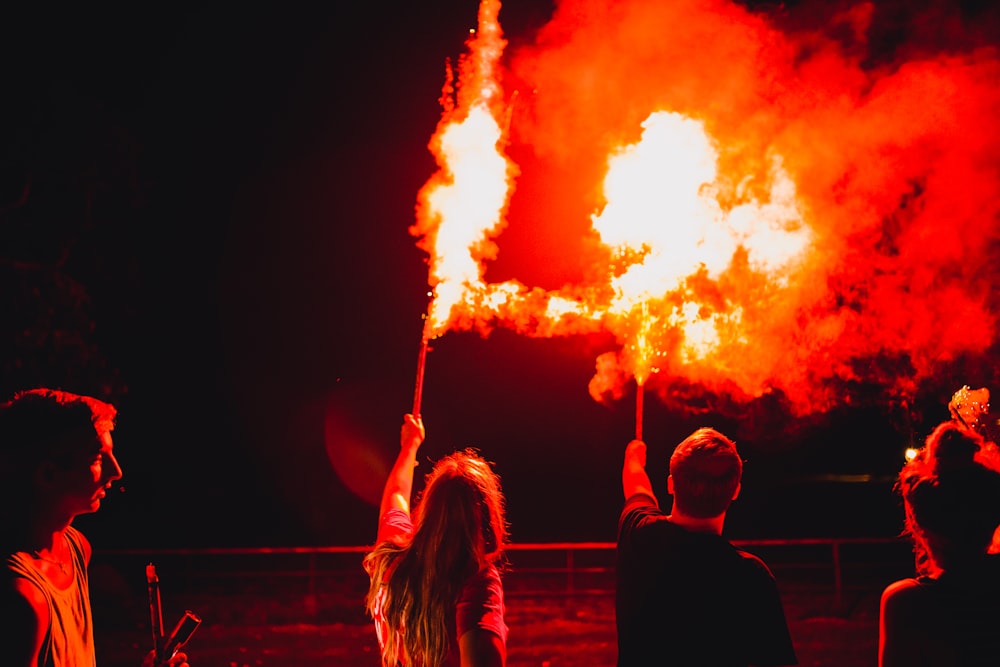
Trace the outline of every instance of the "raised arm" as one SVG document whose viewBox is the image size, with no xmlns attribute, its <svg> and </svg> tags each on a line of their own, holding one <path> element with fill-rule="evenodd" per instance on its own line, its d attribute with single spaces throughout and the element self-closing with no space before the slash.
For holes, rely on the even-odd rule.
<svg viewBox="0 0 1000 667">
<path fill-rule="evenodd" d="M 383 491 L 380 507 L 380 517 L 391 509 L 401 509 L 409 514 L 410 508 L 410 503 L 417 452 L 424 439 L 425 433 L 422 421 L 419 416 L 405 414 L 401 429 L 399 454 L 390 472 Z"/>
<path fill-rule="evenodd" d="M 637 493 L 643 493 L 655 498 L 651 483 L 645 470 L 647 448 L 645 443 L 640 440 L 633 440 L 626 446 L 622 475 L 623 492 L 626 500 Z"/>
</svg>

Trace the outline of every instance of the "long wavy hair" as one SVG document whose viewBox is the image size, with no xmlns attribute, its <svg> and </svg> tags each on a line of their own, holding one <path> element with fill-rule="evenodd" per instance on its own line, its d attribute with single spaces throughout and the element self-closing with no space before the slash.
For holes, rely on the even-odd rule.
<svg viewBox="0 0 1000 667">
<path fill-rule="evenodd" d="M 902 496 L 904 508 L 904 532 L 913 542 L 917 573 L 922 576 L 937 576 L 944 571 L 987 553 L 997 553 L 1000 549 L 1000 454 L 995 444 L 982 438 L 980 434 L 953 420 L 938 425 L 926 439 L 925 445 L 915 458 L 904 465 L 896 482 L 896 490 Z"/>
<path fill-rule="evenodd" d="M 387 542 L 378 545 L 364 558 L 364 567 L 370 577 L 370 587 L 366 599 L 366 610 L 374 618 L 380 608 L 386 622 L 382 654 L 384 665 L 436 667 L 444 661 L 449 648 L 458 597 L 466 580 L 491 564 L 500 565 L 507 534 L 504 499 L 498 475 L 475 450 L 468 449 L 450 454 L 438 461 L 425 479 L 425 487 L 414 509 L 414 532 L 409 543 L 398 544 Z"/>
</svg>

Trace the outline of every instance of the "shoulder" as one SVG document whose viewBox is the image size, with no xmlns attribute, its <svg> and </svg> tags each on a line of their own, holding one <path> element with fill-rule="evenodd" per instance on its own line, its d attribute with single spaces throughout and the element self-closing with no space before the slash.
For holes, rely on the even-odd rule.
<svg viewBox="0 0 1000 667">
<path fill-rule="evenodd" d="M 502 605 L 503 597 L 503 586 L 499 571 L 496 566 L 490 564 L 469 578 L 464 584 L 460 598 L 465 601 L 470 602 L 494 600 L 499 600 Z"/>
<path fill-rule="evenodd" d="M 626 499 L 623 509 L 623 513 L 638 510 L 652 510 L 660 512 L 656 498 L 644 492 L 640 492 L 633 494 Z"/>
<path fill-rule="evenodd" d="M 928 582 L 912 578 L 906 578 L 894 582 L 888 585 L 883 591 L 881 597 L 884 604 L 886 600 L 898 601 L 903 601 L 922 598 L 925 594 L 928 587 Z"/>
<path fill-rule="evenodd" d="M 666 515 L 659 507 L 655 498 L 645 493 L 637 493 L 632 495 L 626 500 L 622 510 L 619 523 L 621 527 L 634 527 L 638 524 L 645 523 L 647 519 L 657 519 L 661 518 L 666 519 Z"/>
<path fill-rule="evenodd" d="M 882 592 L 882 599 L 891 598 L 909 598 L 922 595 L 928 584 L 927 582 L 916 579 L 908 578 L 893 582 L 887 586 Z"/>
<path fill-rule="evenodd" d="M 732 568 L 732 575 L 735 579 L 734 584 L 738 581 L 749 590 L 762 594 L 777 595 L 777 582 L 772 570 L 763 559 L 751 553 L 738 548 L 734 548 L 738 557 L 737 562 Z"/>
<path fill-rule="evenodd" d="M 502 584 L 498 570 L 495 566 L 489 565 L 467 580 L 460 594 L 456 607 L 456 623 L 457 635 L 461 637 L 471 630 L 487 631 L 499 638 L 502 644 L 506 643 L 508 628 L 504 619 L 505 609 Z"/>
<path fill-rule="evenodd" d="M 376 541 L 376 545 L 387 541 L 392 542 L 400 546 L 409 539 L 413 532 L 414 528 L 409 512 L 398 508 L 391 508 L 380 515 Z"/>
<path fill-rule="evenodd" d="M 65 534 L 71 546 L 78 550 L 82 555 L 84 559 L 84 563 L 89 563 L 92 553 L 92 548 L 91 544 L 84 534 L 72 526 L 68 526 Z"/>
<path fill-rule="evenodd" d="M 726 540 L 726 542 L 736 556 L 737 563 L 733 568 L 739 571 L 744 577 L 767 583 L 774 584 L 775 580 L 773 572 L 763 559 L 756 555 L 737 546 Z"/>
<path fill-rule="evenodd" d="M 934 580 L 928 580 L 907 578 L 891 583 L 883 590 L 880 601 L 880 614 L 885 622 L 891 622 L 896 619 L 909 619 L 915 622 L 926 618 L 928 613 L 938 610 L 939 605 L 934 601 L 935 592 Z"/>
<path fill-rule="evenodd" d="M 667 516 L 658 506 L 654 498 L 645 493 L 637 493 L 630 496 L 626 501 L 619 518 L 617 538 L 618 547 L 627 551 L 634 545 L 639 547 L 651 540 L 657 543 L 666 538 L 663 531 L 669 531 L 672 525 L 669 521 Z"/>
<path fill-rule="evenodd" d="M 742 565 L 749 570 L 767 578 L 773 579 L 774 575 L 770 568 L 761 557 L 737 547 L 733 547 L 741 560 Z"/>
</svg>

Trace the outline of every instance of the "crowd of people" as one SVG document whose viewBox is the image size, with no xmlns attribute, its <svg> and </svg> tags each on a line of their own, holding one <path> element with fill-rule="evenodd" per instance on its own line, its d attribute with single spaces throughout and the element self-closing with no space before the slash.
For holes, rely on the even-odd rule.
<svg viewBox="0 0 1000 667">
<path fill-rule="evenodd" d="M 673 447 L 663 491 L 672 499 L 663 506 L 646 471 L 647 443 L 634 439 L 625 446 L 621 474 L 623 504 L 618 524 L 615 609 L 619 667 L 657 665 L 774 667 L 799 664 L 774 575 L 762 559 L 735 546 L 723 536 L 726 514 L 741 491 L 743 461 L 733 440 L 713 428 L 700 428 Z M 474 449 L 458 450 L 434 462 L 414 503 L 414 477 L 425 432 L 421 416 L 406 414 L 400 430 L 400 449 L 382 491 L 375 542 L 363 561 L 370 583 L 364 606 L 372 619 L 384 667 L 503 667 L 507 662 L 507 628 L 502 577 L 508 532 L 504 496 L 495 466 Z M 111 485 L 123 475 L 112 441 L 117 409 L 108 402 L 63 391 L 41 388 L 22 391 L 0 406 L 0 506 L 7 567 L 0 602 L 6 663 L 20 667 L 93 667 L 97 665 L 88 573 L 92 548 L 86 537 L 71 524 L 76 517 L 97 511 Z M 988 406 L 978 401 L 973 412 L 952 401 L 952 418 L 934 428 L 917 454 L 902 467 L 896 483 L 915 557 L 914 576 L 888 584 L 881 596 L 878 667 L 944 667 L 1000 664 L 1000 450 L 985 425 Z M 144 666 L 188 667 L 186 654 L 158 655 L 155 650 L 135 659 Z"/>
<path fill-rule="evenodd" d="M 742 459 L 734 442 L 714 428 L 699 428 L 673 448 L 664 490 L 671 499 L 669 510 L 663 509 L 646 471 L 647 443 L 635 439 L 625 446 L 621 478 L 624 501 L 618 524 L 615 607 L 618 667 L 669 665 L 689 667 L 776 667 L 799 664 L 774 575 L 764 561 L 723 538 L 726 513 L 741 491 Z M 479 453 L 468 450 L 442 458 L 428 474 L 425 487 L 411 517 L 409 510 L 418 448 L 426 435 L 420 417 L 404 416 L 400 452 L 384 489 L 375 546 L 364 562 L 371 581 L 366 606 L 374 623 L 384 666 L 503 666 L 507 635 L 500 568 L 505 527 L 499 479 Z M 913 542 L 916 576 L 888 584 L 881 598 L 878 655 L 871 658 L 881 667 L 966 667 L 1000 664 L 1000 451 L 985 429 L 988 404 L 976 402 L 977 419 L 969 419 L 967 407 L 952 401 L 952 418 L 933 429 L 922 448 L 901 470 L 895 485 L 905 509 L 905 533 Z"/>
</svg>

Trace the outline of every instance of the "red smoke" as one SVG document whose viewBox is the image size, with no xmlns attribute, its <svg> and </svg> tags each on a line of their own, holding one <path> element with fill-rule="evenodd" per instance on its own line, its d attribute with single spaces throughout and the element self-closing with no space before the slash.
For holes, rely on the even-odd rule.
<svg viewBox="0 0 1000 667">
<path fill-rule="evenodd" d="M 550 289 L 591 282 L 607 262 L 590 226 L 590 218 L 602 205 L 601 183 L 611 151 L 640 137 L 640 123 L 656 110 L 671 111 L 702 121 L 720 148 L 720 173 L 765 196 L 768 184 L 739 178 L 767 172 L 762 167 L 777 153 L 797 187 L 799 201 L 816 239 L 792 282 L 757 306 L 746 350 L 720 377 L 659 377 L 649 387 L 668 401 L 680 384 L 702 383 L 708 391 L 741 402 L 763 392 L 778 392 L 799 414 L 853 400 L 849 387 L 872 385 L 903 399 L 931 384 L 947 395 L 963 384 L 982 385 L 993 379 L 999 307 L 993 295 L 1000 233 L 1000 54 L 988 38 L 997 24 L 991 15 L 963 16 L 944 3 L 922 6 L 863 3 L 815 12 L 803 6 L 769 14 L 719 0 L 563 0 L 532 41 L 507 49 L 502 84 L 511 109 L 507 152 L 520 169 L 498 255 L 487 271 L 489 281 L 513 279 Z M 724 292 L 742 279 L 732 271 L 717 286 Z M 743 373 L 766 379 L 761 383 L 739 382 Z"/>
</svg>

